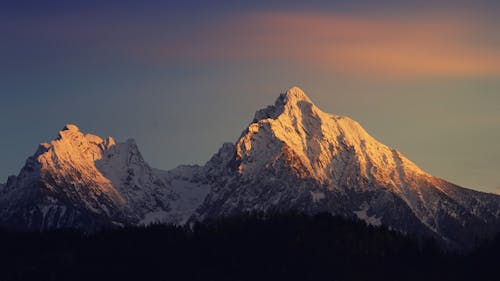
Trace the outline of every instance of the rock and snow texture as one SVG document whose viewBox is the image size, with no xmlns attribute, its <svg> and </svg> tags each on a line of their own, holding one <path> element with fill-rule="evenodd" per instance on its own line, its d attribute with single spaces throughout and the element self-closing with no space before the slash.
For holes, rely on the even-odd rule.
<svg viewBox="0 0 500 281">
<path fill-rule="evenodd" d="M 202 167 L 197 165 L 182 165 L 169 171 L 164 171 L 156 170 L 157 174 L 163 178 L 175 195 L 175 199 L 171 201 L 170 210 L 168 214 L 168 221 L 180 224 L 186 223 L 194 213 L 198 207 L 202 204 L 210 189 L 210 187 L 207 183 L 203 173 Z M 146 225 L 151 217 L 144 218 L 143 223 Z"/>
<path fill-rule="evenodd" d="M 375 140 L 356 122 L 346 117 L 325 113 L 315 106 L 300 88 L 294 87 L 279 96 L 275 104 L 256 112 L 254 119 L 235 144 L 225 144 L 204 168 L 212 188 L 205 201 L 196 214 L 197 219 L 220 217 L 250 211 L 277 212 L 295 210 L 311 213 L 328 212 L 352 218 L 360 218 L 373 225 L 384 225 L 405 232 L 417 233 L 440 237 L 445 240 L 460 243 L 474 235 L 483 234 L 470 232 L 481 229 L 488 233 L 498 228 L 500 205 L 500 196 L 464 189 L 428 174 L 397 151 Z"/>
<path fill-rule="evenodd" d="M 98 136 L 82 133 L 75 125 L 67 124 L 53 142 L 41 144 L 35 154 L 29 158 L 18 176 L 9 178 L 8 182 L 0 191 L 0 225 L 23 229 L 46 229 L 71 227 L 87 230 L 92 230 L 114 225 L 145 224 L 155 222 L 167 222 L 178 223 L 186 218 L 177 213 L 188 212 L 193 208 L 191 204 L 185 211 L 176 201 L 185 200 L 171 185 L 172 180 L 177 178 L 175 173 L 171 173 L 169 182 L 162 175 L 160 171 L 154 170 L 144 161 L 134 141 L 130 139 L 124 143 L 116 143 L 112 138 L 102 139 Z"/>
</svg>

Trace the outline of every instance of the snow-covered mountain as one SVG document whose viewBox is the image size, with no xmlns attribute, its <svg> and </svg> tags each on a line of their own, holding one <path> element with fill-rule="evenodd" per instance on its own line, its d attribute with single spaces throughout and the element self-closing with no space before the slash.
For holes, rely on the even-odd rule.
<svg viewBox="0 0 500 281">
<path fill-rule="evenodd" d="M 7 227 L 23 229 L 46 229 L 71 227 L 87 230 L 92 230 L 114 225 L 148 224 L 154 222 L 166 222 L 181 223 L 188 219 L 194 209 L 193 205 L 200 204 L 208 190 L 206 186 L 185 181 L 189 178 L 189 171 L 182 173 L 174 171 L 168 173 L 152 169 L 143 159 L 133 139 L 122 143 L 117 143 L 111 138 L 103 139 L 91 134 L 84 135 L 76 125 L 67 124 L 55 140 L 49 143 L 40 144 L 35 154 L 27 160 L 19 175 L 10 177 L 6 185 L 0 189 L 0 224 Z M 185 204 L 186 198 L 171 186 L 171 182 L 190 187 L 192 204 Z"/>
<path fill-rule="evenodd" d="M 301 89 L 294 87 L 279 96 L 275 104 L 256 112 L 254 119 L 235 144 L 226 143 L 219 151 L 203 168 L 212 188 L 204 203 L 197 211 L 196 218 L 200 220 L 232 215 L 247 211 L 279 212 L 294 210 L 310 213 L 327 212 L 351 218 L 359 218 L 373 225 L 384 225 L 400 231 L 434 236 L 453 243 L 463 243 L 472 237 L 487 235 L 499 230 L 500 196 L 465 189 L 428 174 L 397 151 L 375 140 L 356 122 L 346 117 L 323 112 L 313 104 Z"/>
<path fill-rule="evenodd" d="M 45 229 L 69 227 L 91 230 L 114 225 L 138 225 L 159 222 L 182 224 L 189 220 L 200 220 L 234 215 L 246 212 L 277 212 L 296 211 L 310 213 L 326 212 L 354 219 L 360 219 L 371 225 L 382 225 L 407 233 L 429 235 L 456 245 L 470 244 L 476 238 L 490 235 L 500 230 L 500 196 L 475 191 L 457 186 L 427 173 L 397 151 L 375 140 L 356 122 L 346 117 L 322 112 L 299 88 L 294 87 L 279 96 L 274 105 L 257 111 L 253 120 L 235 143 L 227 143 L 203 166 L 181 166 L 170 171 L 154 170 L 145 162 L 133 140 L 117 144 L 112 138 L 102 139 L 98 136 L 82 133 L 75 125 L 67 125 L 53 142 L 41 144 L 34 155 L 28 159 L 18 176 L 12 176 L 5 185 L 0 185 L 0 226 L 29 229 Z"/>
</svg>

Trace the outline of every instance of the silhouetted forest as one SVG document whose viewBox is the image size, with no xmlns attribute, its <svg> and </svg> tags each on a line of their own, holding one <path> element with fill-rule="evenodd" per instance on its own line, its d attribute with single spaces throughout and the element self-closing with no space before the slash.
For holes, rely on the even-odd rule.
<svg viewBox="0 0 500 281">
<path fill-rule="evenodd" d="M 445 251 L 433 241 L 400 234 L 386 229 L 368 226 L 361 222 L 355 222 L 325 214 L 310 216 L 295 214 L 285 214 L 273 216 L 256 214 L 196 224 L 192 228 L 160 225 L 109 230 L 92 234 L 84 234 L 70 230 L 39 233 L 27 233 L 0 231 L 0 280 L 216 280 L 421 280 L 500 280 L 496 267 L 500 257 L 500 239 L 484 242 L 483 246 L 471 252 L 464 253 Z"/>
</svg>

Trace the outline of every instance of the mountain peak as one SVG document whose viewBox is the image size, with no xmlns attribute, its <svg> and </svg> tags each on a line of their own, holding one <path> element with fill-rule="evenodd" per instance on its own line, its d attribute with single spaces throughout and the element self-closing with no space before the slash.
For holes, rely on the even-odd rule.
<svg viewBox="0 0 500 281">
<path fill-rule="evenodd" d="M 256 112 L 254 120 L 244 132 L 236 145 L 237 155 L 242 164 L 240 171 L 252 174 L 257 170 L 267 169 L 276 163 L 276 159 L 282 158 L 282 163 L 289 163 L 302 178 L 306 177 L 317 180 L 320 184 L 330 184 L 336 188 L 344 186 L 353 186 L 352 182 L 348 183 L 341 181 L 345 178 L 337 174 L 344 166 L 348 171 L 357 180 L 363 176 L 367 182 L 359 182 L 355 186 L 362 189 L 369 186 L 368 182 L 384 182 L 388 179 L 395 180 L 393 171 L 405 171 L 400 174 L 410 174 L 427 175 L 424 171 L 392 149 L 374 139 L 362 127 L 359 123 L 349 118 L 338 115 L 326 113 L 318 108 L 299 87 L 293 87 L 281 94 L 274 104 Z M 271 158 L 266 157 L 273 154 Z M 268 161 L 269 163 L 258 163 Z"/>
<path fill-rule="evenodd" d="M 72 124 L 66 124 L 58 134 L 55 140 L 65 140 L 69 141 L 84 138 L 84 135 L 76 125 Z"/>
<path fill-rule="evenodd" d="M 287 102 L 294 101 L 302 101 L 311 102 L 311 101 L 308 96 L 307 96 L 303 90 L 296 86 L 292 86 L 294 87 L 289 88 L 286 92 L 281 95 L 284 99 L 285 103 Z"/>
<path fill-rule="evenodd" d="M 69 124 L 66 124 L 62 130 L 63 131 L 73 131 L 77 132 L 81 130 L 76 125 L 68 123 Z"/>
<path fill-rule="evenodd" d="M 301 110 L 304 106 L 309 107 L 315 107 L 313 103 L 309 98 L 304 92 L 303 90 L 295 86 L 290 88 L 285 92 L 280 94 L 276 101 L 274 105 L 271 105 L 256 112 L 254 119 L 251 123 L 255 123 L 261 120 L 269 118 L 274 119 L 280 115 L 284 113 L 293 114 Z"/>
</svg>

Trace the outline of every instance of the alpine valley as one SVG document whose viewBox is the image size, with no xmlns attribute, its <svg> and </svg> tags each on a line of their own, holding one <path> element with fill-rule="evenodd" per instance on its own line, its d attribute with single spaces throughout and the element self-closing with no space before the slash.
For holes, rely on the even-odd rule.
<svg viewBox="0 0 500 281">
<path fill-rule="evenodd" d="M 154 222 L 179 224 L 238 215 L 250 212 L 271 213 L 296 212 L 308 214 L 328 213 L 355 220 L 360 219 L 373 226 L 383 226 L 404 233 L 434 237 L 450 246 L 469 246 L 471 241 L 492 236 L 500 230 L 500 196 L 463 188 L 428 174 L 396 150 L 376 141 L 356 122 L 346 117 L 323 112 L 296 86 L 279 96 L 274 105 L 257 111 L 252 121 L 235 143 L 227 143 L 203 166 L 181 166 L 169 171 L 153 169 L 145 162 L 134 140 L 120 143 L 111 138 L 103 139 L 95 135 L 82 133 L 76 125 L 67 124 L 52 142 L 40 144 L 34 155 L 30 157 L 18 175 L 9 177 L 7 184 L 0 184 L 0 227 L 27 230 L 45 230 L 63 228 L 75 228 L 85 231 L 93 231 L 109 227 L 133 225 L 146 225 Z"/>
</svg>

